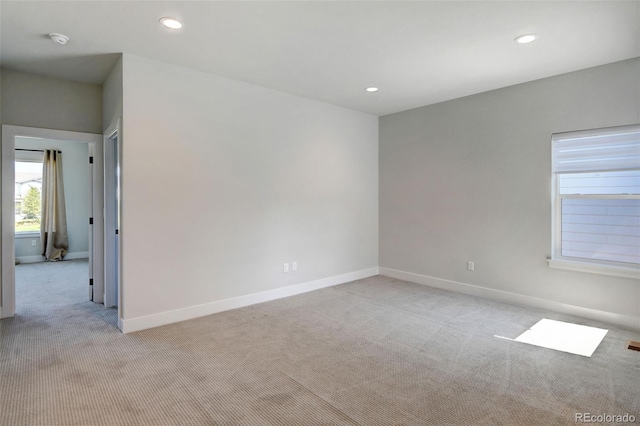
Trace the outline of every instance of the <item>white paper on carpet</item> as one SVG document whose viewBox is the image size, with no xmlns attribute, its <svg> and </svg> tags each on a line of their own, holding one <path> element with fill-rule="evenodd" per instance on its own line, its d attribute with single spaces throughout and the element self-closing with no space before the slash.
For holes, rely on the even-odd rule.
<svg viewBox="0 0 640 426">
<path fill-rule="evenodd" d="M 524 343 L 579 355 L 591 357 L 609 330 L 548 319 L 542 319 L 528 330 L 512 340 Z"/>
</svg>

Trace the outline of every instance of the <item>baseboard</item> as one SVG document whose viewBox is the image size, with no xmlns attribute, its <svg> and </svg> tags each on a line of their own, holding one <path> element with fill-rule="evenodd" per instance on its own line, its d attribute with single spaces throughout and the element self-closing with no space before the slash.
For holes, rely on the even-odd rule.
<svg viewBox="0 0 640 426">
<path fill-rule="evenodd" d="M 437 288 L 480 297 L 506 303 L 537 308 L 609 323 L 635 330 L 640 330 L 640 317 L 636 317 L 572 305 L 540 298 L 458 282 L 387 268 L 379 267 L 379 274 L 385 276 Z"/>
<path fill-rule="evenodd" d="M 119 320 L 119 328 L 124 333 L 128 333 L 178 322 L 255 304 L 287 297 L 320 289 L 378 275 L 378 267 L 371 268 L 340 275 L 266 291 L 213 302 L 136 318 Z"/>
<path fill-rule="evenodd" d="M 86 259 L 89 257 L 89 253 L 90 252 L 87 251 L 83 252 L 78 252 L 68 253 L 64 256 L 64 260 Z"/>
<path fill-rule="evenodd" d="M 44 257 L 40 255 L 34 256 L 17 256 L 16 259 L 20 264 L 36 263 L 45 261 Z M 64 260 L 85 259 L 89 257 L 89 251 L 79 252 L 68 253 L 64 256 Z"/>
<path fill-rule="evenodd" d="M 18 256 L 14 259 L 21 264 L 44 262 L 44 257 L 40 255 L 35 255 L 37 256 Z"/>
</svg>

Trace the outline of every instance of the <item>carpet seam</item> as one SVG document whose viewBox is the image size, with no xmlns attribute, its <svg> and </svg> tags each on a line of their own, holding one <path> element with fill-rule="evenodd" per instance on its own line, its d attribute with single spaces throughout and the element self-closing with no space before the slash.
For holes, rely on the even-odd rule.
<svg viewBox="0 0 640 426">
<path fill-rule="evenodd" d="M 333 404 L 322 397 L 292 377 L 286 373 L 280 370 L 277 370 L 282 374 L 295 383 L 300 386 L 331 407 L 346 418 L 350 420 L 354 424 L 358 426 L 362 426 L 361 424 L 338 408 L 333 405 Z"/>
</svg>

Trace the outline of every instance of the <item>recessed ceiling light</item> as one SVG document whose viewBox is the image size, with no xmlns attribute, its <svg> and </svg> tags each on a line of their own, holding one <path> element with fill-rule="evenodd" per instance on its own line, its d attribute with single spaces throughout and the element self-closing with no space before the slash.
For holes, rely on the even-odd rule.
<svg viewBox="0 0 640 426">
<path fill-rule="evenodd" d="M 370 92 L 370 93 L 377 92 L 379 89 L 376 87 L 369 87 L 365 88 L 365 91 Z"/>
<path fill-rule="evenodd" d="M 58 33 L 50 33 L 49 36 L 52 41 L 58 44 L 62 45 L 66 45 L 69 40 L 69 37 L 65 35 Z"/>
<path fill-rule="evenodd" d="M 183 27 L 183 25 L 181 22 L 174 18 L 166 17 L 164 17 L 160 19 L 160 23 L 166 27 L 170 29 L 179 29 Z"/>
<path fill-rule="evenodd" d="M 515 38 L 516 43 L 524 44 L 532 42 L 537 39 L 537 35 L 535 34 L 524 34 L 526 35 L 521 35 Z"/>
</svg>

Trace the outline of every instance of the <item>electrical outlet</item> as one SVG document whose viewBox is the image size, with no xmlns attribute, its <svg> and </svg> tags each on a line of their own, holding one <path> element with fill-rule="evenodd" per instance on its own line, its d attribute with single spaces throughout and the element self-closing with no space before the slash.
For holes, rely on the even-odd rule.
<svg viewBox="0 0 640 426">
<path fill-rule="evenodd" d="M 288 263 L 284 263 L 283 266 L 283 271 L 284 273 L 288 273 L 289 271 L 289 265 Z"/>
<path fill-rule="evenodd" d="M 473 271 L 475 270 L 475 266 L 474 261 L 468 261 L 467 263 L 467 267 L 468 271 Z"/>
<path fill-rule="evenodd" d="M 34 247 L 38 246 L 37 245 L 37 241 L 36 240 L 32 240 L 31 242 L 31 246 Z"/>
<path fill-rule="evenodd" d="M 297 271 L 297 262 L 292 262 L 291 267 L 292 271 Z"/>
</svg>

